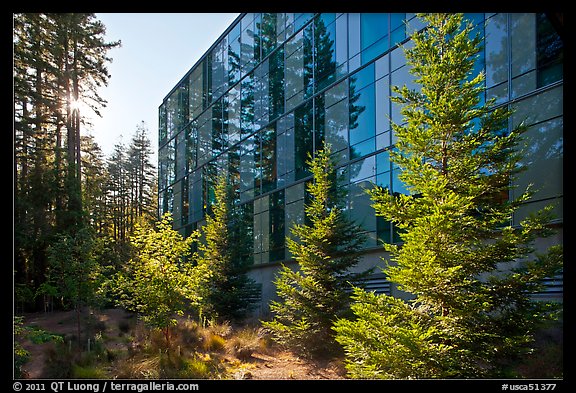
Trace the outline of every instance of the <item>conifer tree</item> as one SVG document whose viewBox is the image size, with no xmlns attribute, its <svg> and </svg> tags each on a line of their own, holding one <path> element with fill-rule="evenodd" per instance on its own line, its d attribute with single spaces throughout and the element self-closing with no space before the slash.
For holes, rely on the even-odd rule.
<svg viewBox="0 0 576 393">
<path fill-rule="evenodd" d="M 387 189 L 375 188 L 370 193 L 377 214 L 392 222 L 401 229 L 401 245 L 384 245 L 391 254 L 391 261 L 385 271 L 390 281 L 413 296 L 409 301 L 356 289 L 354 293 L 354 320 L 341 320 L 336 323 L 337 341 L 344 345 L 350 376 L 362 378 L 434 378 L 499 376 L 505 374 L 505 364 L 529 352 L 535 327 L 542 321 L 553 317 L 560 306 L 531 300 L 530 294 L 539 289 L 542 278 L 554 275 L 562 265 L 561 246 L 552 247 L 546 255 L 535 255 L 533 244 L 536 239 L 550 235 L 550 208 L 527 217 L 517 226 L 511 226 L 512 213 L 532 195 L 528 190 L 515 199 L 508 197 L 511 182 L 521 170 L 519 145 L 524 127 L 507 130 L 507 120 L 512 112 L 506 107 L 494 108 L 494 101 L 482 102 L 484 74 L 473 75 L 474 63 L 481 48 L 481 36 L 473 34 L 473 27 L 470 23 L 462 25 L 462 14 L 433 14 L 423 16 L 429 27 L 412 36 L 414 47 L 406 51 L 407 61 L 422 91 L 395 87 L 395 101 L 401 105 L 406 124 L 392 126 L 398 141 L 390 159 L 402 169 L 399 176 L 411 194 L 391 195 Z"/>
<path fill-rule="evenodd" d="M 270 308 L 275 315 L 272 321 L 263 321 L 263 325 L 270 329 L 276 341 L 306 355 L 322 355 L 334 353 L 338 347 L 333 337 L 332 324 L 349 310 L 349 290 L 353 284 L 358 285 L 368 272 L 356 273 L 349 272 L 359 261 L 359 252 L 365 239 L 360 228 L 349 219 L 344 209 L 346 191 L 338 185 L 337 171 L 330 157 L 331 151 L 330 145 L 325 144 L 308 163 L 313 177 L 306 187 L 311 199 L 305 206 L 306 224 L 294 224 L 291 230 L 293 236 L 286 238 L 287 245 L 297 264 L 296 271 L 284 264 L 275 281 L 277 293 L 281 300 L 272 302 Z"/>
<path fill-rule="evenodd" d="M 138 313 L 141 319 L 151 327 L 160 329 L 163 333 L 169 347 L 171 340 L 171 328 L 177 324 L 176 316 L 182 316 L 197 300 L 197 295 L 192 289 L 194 285 L 194 276 L 191 270 L 193 266 L 185 260 L 190 254 L 192 244 L 195 240 L 194 235 L 184 239 L 177 231 L 172 229 L 172 216 L 167 212 L 156 225 L 156 228 L 137 225 L 131 240 L 135 250 L 135 256 L 128 263 L 123 271 L 117 274 L 112 286 L 117 296 L 117 303 L 127 309 Z"/>
<path fill-rule="evenodd" d="M 198 249 L 194 256 L 196 263 L 194 268 L 195 282 L 195 290 L 199 297 L 198 307 L 200 315 L 204 318 L 216 320 L 240 320 L 246 317 L 248 313 L 254 306 L 260 295 L 259 287 L 247 274 L 250 262 L 243 249 L 247 244 L 242 232 L 233 230 L 242 224 L 240 214 L 232 202 L 232 187 L 228 184 L 227 175 L 223 173 L 216 177 L 214 189 L 214 203 L 210 206 L 211 214 L 207 214 L 206 224 L 196 232 L 199 240 L 197 245 Z"/>
</svg>

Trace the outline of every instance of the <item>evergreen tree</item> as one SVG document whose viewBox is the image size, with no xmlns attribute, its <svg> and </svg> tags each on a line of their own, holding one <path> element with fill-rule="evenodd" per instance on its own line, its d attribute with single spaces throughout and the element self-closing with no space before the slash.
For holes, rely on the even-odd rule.
<svg viewBox="0 0 576 393">
<path fill-rule="evenodd" d="M 337 179 L 337 171 L 330 157 L 331 151 L 330 146 L 325 144 L 323 149 L 318 151 L 316 157 L 308 162 L 313 178 L 306 188 L 311 198 L 305 209 L 306 224 L 295 224 L 291 230 L 293 237 L 286 237 L 287 246 L 297 263 L 297 269 L 293 270 L 288 265 L 283 265 L 275 281 L 277 292 L 282 301 L 272 301 L 270 308 L 275 315 L 272 321 L 263 322 L 263 325 L 270 329 L 276 341 L 307 355 L 320 355 L 333 353 L 337 347 L 331 325 L 339 318 L 345 315 L 349 308 L 349 290 L 353 284 L 358 284 L 367 273 L 351 273 L 350 271 L 359 261 L 359 252 L 365 240 L 361 229 L 348 218 L 344 209 L 345 192 L 339 185 Z"/>
<path fill-rule="evenodd" d="M 91 14 L 60 14 L 20 13 L 14 15 L 14 195 L 15 258 L 16 282 L 29 286 L 36 291 L 46 280 L 48 247 L 64 233 L 74 237 L 76 232 L 82 228 L 85 212 L 81 187 L 80 128 L 83 118 L 76 105 L 81 101 L 88 104 L 95 112 L 106 103 L 97 93 L 97 87 L 106 84 L 110 76 L 106 68 L 108 50 L 118 45 L 118 42 L 107 43 L 102 39 L 106 28 Z"/>
<path fill-rule="evenodd" d="M 90 227 L 80 229 L 74 236 L 67 234 L 60 234 L 48 249 L 48 260 L 47 279 L 40 288 L 39 292 L 52 294 L 59 298 L 64 309 L 69 308 L 74 309 L 76 317 L 78 344 L 81 338 L 81 321 L 80 316 L 84 307 L 95 305 L 96 291 L 102 280 L 100 268 L 94 257 L 95 247 L 95 236 Z"/>
<path fill-rule="evenodd" d="M 341 320 L 336 323 L 337 341 L 344 346 L 347 356 L 347 367 L 354 378 L 433 378 L 498 376 L 504 373 L 504 365 L 529 351 L 535 328 L 544 320 L 553 317 L 560 306 L 531 300 L 531 294 L 538 289 L 543 278 L 554 275 L 562 266 L 561 246 L 552 247 L 547 254 L 534 256 L 533 241 L 551 235 L 549 208 L 527 217 L 519 226 L 511 226 L 512 213 L 532 195 L 528 190 L 515 199 L 508 198 L 510 183 L 521 170 L 519 145 L 524 127 L 507 131 L 507 120 L 511 113 L 506 107 L 494 108 L 494 101 L 482 102 L 484 74 L 473 75 L 474 63 L 481 48 L 481 38 L 470 23 L 462 25 L 462 14 L 434 14 L 423 16 L 429 27 L 412 36 L 414 47 L 406 51 L 406 57 L 421 91 L 395 87 L 395 101 L 401 105 L 406 124 L 392 126 L 397 138 L 396 150 L 391 152 L 391 159 L 403 170 L 399 176 L 411 194 L 391 195 L 387 189 L 376 188 L 370 192 L 376 213 L 400 227 L 402 246 L 384 245 L 391 253 L 391 261 L 385 271 L 390 281 L 414 297 L 408 301 L 355 289 L 354 320 Z"/>
<path fill-rule="evenodd" d="M 192 243 L 196 240 L 194 236 L 184 238 L 176 231 L 172 229 L 172 218 L 167 212 L 153 229 L 138 225 L 131 240 L 137 254 L 116 277 L 113 288 L 118 296 L 118 304 L 129 310 L 137 312 L 141 318 L 147 325 L 162 330 L 169 347 L 171 336 L 171 328 L 177 324 L 176 316 L 181 315 L 197 300 L 196 295 L 192 290 L 195 286 L 193 281 L 192 266 L 186 260 L 190 253 Z"/>
<path fill-rule="evenodd" d="M 214 189 L 214 202 L 210 207 L 211 213 L 206 216 L 206 224 L 197 231 L 199 240 L 198 245 L 198 250 L 195 255 L 196 265 L 194 269 L 196 280 L 195 290 L 200 299 L 198 307 L 201 317 L 224 320 L 240 320 L 246 316 L 260 296 L 260 290 L 258 286 L 247 274 L 250 262 L 245 249 L 251 239 L 247 239 L 241 228 L 242 224 L 242 215 L 232 203 L 234 189 L 228 184 L 227 175 L 224 173 L 217 176 Z"/>
</svg>

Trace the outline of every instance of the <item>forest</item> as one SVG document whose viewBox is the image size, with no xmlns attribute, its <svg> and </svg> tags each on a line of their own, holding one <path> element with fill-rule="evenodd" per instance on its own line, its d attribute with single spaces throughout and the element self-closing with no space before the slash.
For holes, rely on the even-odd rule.
<svg viewBox="0 0 576 393">
<path fill-rule="evenodd" d="M 85 135 L 83 131 L 88 113 L 80 113 L 78 102 L 83 103 L 97 114 L 107 103 L 98 93 L 98 88 L 106 85 L 110 77 L 107 68 L 110 58 L 106 56 L 110 49 L 119 46 L 121 42 L 104 42 L 105 27 L 92 14 L 17 14 L 14 19 L 14 217 L 14 266 L 15 308 L 17 312 L 65 308 L 69 306 L 64 282 L 73 279 L 77 273 L 72 266 L 59 266 L 52 253 L 69 239 L 95 257 L 95 264 L 112 268 L 126 261 L 129 236 L 137 222 L 156 220 L 156 169 L 147 124 L 135 124 L 134 130 L 125 130 L 125 135 L 132 135 L 127 145 L 119 141 L 110 157 L 105 157 L 92 135 Z"/>
</svg>

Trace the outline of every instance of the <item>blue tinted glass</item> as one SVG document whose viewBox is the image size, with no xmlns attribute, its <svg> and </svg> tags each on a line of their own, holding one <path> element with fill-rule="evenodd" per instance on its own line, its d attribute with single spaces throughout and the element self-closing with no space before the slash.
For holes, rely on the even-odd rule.
<svg viewBox="0 0 576 393">
<path fill-rule="evenodd" d="M 333 13 L 322 13 L 321 15 L 320 13 L 319 19 L 323 21 L 324 25 L 327 26 L 333 22 L 334 22 L 335 18 L 335 14 Z"/>
<path fill-rule="evenodd" d="M 361 48 L 364 50 L 384 36 L 388 34 L 388 14 L 376 13 L 363 13 L 361 16 Z"/>
<path fill-rule="evenodd" d="M 404 13 L 391 13 L 390 16 L 390 30 L 393 31 L 399 27 L 402 27 L 403 23 L 406 18 L 406 14 Z"/>
<path fill-rule="evenodd" d="M 349 57 L 351 58 L 355 55 L 360 52 L 360 14 L 348 14 L 348 30 L 349 52 Z"/>
<path fill-rule="evenodd" d="M 375 138 L 372 138 L 365 141 L 350 147 L 350 159 L 352 159 L 364 156 L 374 152 L 375 150 Z"/>
<path fill-rule="evenodd" d="M 396 193 L 409 194 L 404 184 L 398 177 L 399 174 L 401 170 L 397 168 L 395 168 L 392 172 L 392 190 L 396 195 Z"/>
<path fill-rule="evenodd" d="M 359 91 L 368 85 L 374 82 L 374 64 L 372 63 L 366 67 L 356 73 L 350 77 L 350 90 L 354 89 L 355 91 Z"/>
<path fill-rule="evenodd" d="M 385 151 L 378 154 L 377 153 L 376 160 L 377 172 L 375 173 L 380 173 L 389 171 L 391 169 L 390 164 L 390 162 L 389 151 Z"/>
<path fill-rule="evenodd" d="M 484 20 L 484 13 L 465 13 L 464 16 L 464 20 L 469 20 L 473 25 L 477 25 L 482 23 Z"/>
<path fill-rule="evenodd" d="M 383 188 L 390 189 L 390 176 L 391 172 L 384 172 L 386 173 L 381 173 L 376 176 L 376 184 L 379 186 Z"/>
<path fill-rule="evenodd" d="M 294 15 L 295 21 L 294 20 L 295 30 L 299 29 L 307 23 L 314 15 L 313 13 L 297 13 Z"/>
<path fill-rule="evenodd" d="M 406 28 L 399 28 L 391 33 L 391 38 L 390 36 L 391 44 L 389 45 L 393 46 L 404 40 L 406 38 L 405 29 Z"/>
<path fill-rule="evenodd" d="M 373 138 L 375 135 L 375 113 L 374 84 L 372 84 L 367 87 L 356 94 L 352 94 L 353 92 L 352 87 L 350 91 L 349 113 L 350 127 L 350 145 L 354 145 L 369 138 Z"/>
<path fill-rule="evenodd" d="M 374 175 L 375 166 L 374 163 L 375 160 L 373 155 L 364 159 L 354 163 L 350 165 L 350 182 L 353 183 L 365 179 Z"/>
<path fill-rule="evenodd" d="M 389 43 L 389 37 L 385 36 L 368 48 L 362 52 L 362 64 L 365 64 L 369 62 L 374 59 L 388 50 L 390 46 Z"/>
</svg>

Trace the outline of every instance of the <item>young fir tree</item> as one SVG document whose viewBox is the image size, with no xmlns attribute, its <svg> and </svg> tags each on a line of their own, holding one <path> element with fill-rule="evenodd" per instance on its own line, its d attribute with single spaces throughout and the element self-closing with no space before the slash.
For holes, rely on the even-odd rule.
<svg viewBox="0 0 576 393">
<path fill-rule="evenodd" d="M 233 189 L 228 183 L 226 174 L 221 174 L 216 178 L 214 192 L 214 202 L 211 206 L 211 214 L 207 215 L 205 225 L 198 230 L 198 250 L 195 254 L 196 265 L 193 272 L 197 278 L 195 289 L 200 298 L 198 306 L 200 315 L 211 319 L 230 320 L 240 320 L 246 317 L 260 296 L 260 288 L 247 274 L 250 264 L 249 253 L 245 251 L 248 242 L 253 240 L 246 238 L 246 233 L 239 228 L 243 223 L 241 214 L 232 203 L 232 197 Z"/>
<path fill-rule="evenodd" d="M 117 303 L 129 310 L 135 311 L 146 324 L 163 332 L 168 346 L 171 342 L 171 328 L 177 324 L 176 315 L 182 315 L 192 305 L 198 302 L 197 294 L 191 289 L 195 286 L 192 265 L 184 259 L 189 256 L 194 236 L 185 238 L 172 228 L 172 216 L 167 212 L 153 229 L 136 225 L 134 235 L 130 238 L 135 250 L 135 257 L 130 260 L 123 271 L 118 273 L 115 280 L 112 284 L 118 297 Z"/>
<path fill-rule="evenodd" d="M 344 316 L 349 309 L 351 287 L 358 284 L 370 272 L 358 273 L 349 272 L 359 261 L 359 251 L 365 239 L 360 228 L 349 219 L 344 209 L 346 195 L 344 189 L 338 186 L 336 169 L 330 157 L 331 151 L 329 144 L 325 144 L 324 148 L 317 152 L 316 157 L 308 162 L 313 177 L 307 188 L 310 198 L 305 207 L 306 224 L 294 224 L 291 230 L 293 237 L 286 237 L 287 246 L 298 265 L 296 271 L 283 264 L 275 283 L 280 301 L 273 301 L 270 306 L 275 318 L 262 324 L 271 330 L 276 341 L 306 355 L 331 354 L 339 347 L 334 340 L 333 323 L 339 318 Z"/>
<path fill-rule="evenodd" d="M 400 227 L 402 246 L 384 245 L 391 254 L 391 262 L 385 271 L 390 281 L 415 297 L 408 301 L 355 289 L 353 309 L 356 320 L 339 320 L 335 326 L 337 341 L 344 345 L 350 376 L 362 378 L 416 378 L 477 377 L 503 375 L 506 363 L 529 351 L 535 328 L 544 320 L 553 316 L 559 306 L 531 300 L 530 294 L 537 290 L 542 279 L 555 274 L 562 265 L 561 247 L 552 247 L 546 255 L 533 256 L 535 239 L 550 235 L 550 208 L 524 219 L 519 226 L 511 226 L 512 213 L 532 195 L 527 191 L 515 199 L 508 198 L 511 180 L 519 173 L 521 156 L 518 147 L 523 131 L 522 127 L 507 131 L 506 126 L 510 111 L 506 108 L 494 109 L 494 101 L 482 102 L 484 74 L 473 75 L 474 62 L 481 48 L 481 37 L 474 34 L 471 24 L 462 25 L 462 14 L 435 14 L 423 16 L 429 27 L 412 37 L 415 46 L 405 53 L 421 92 L 395 87 L 406 125 L 393 125 L 398 141 L 390 157 L 402 170 L 399 176 L 411 194 L 393 196 L 386 189 L 376 188 L 370 192 L 376 213 Z"/>
</svg>

